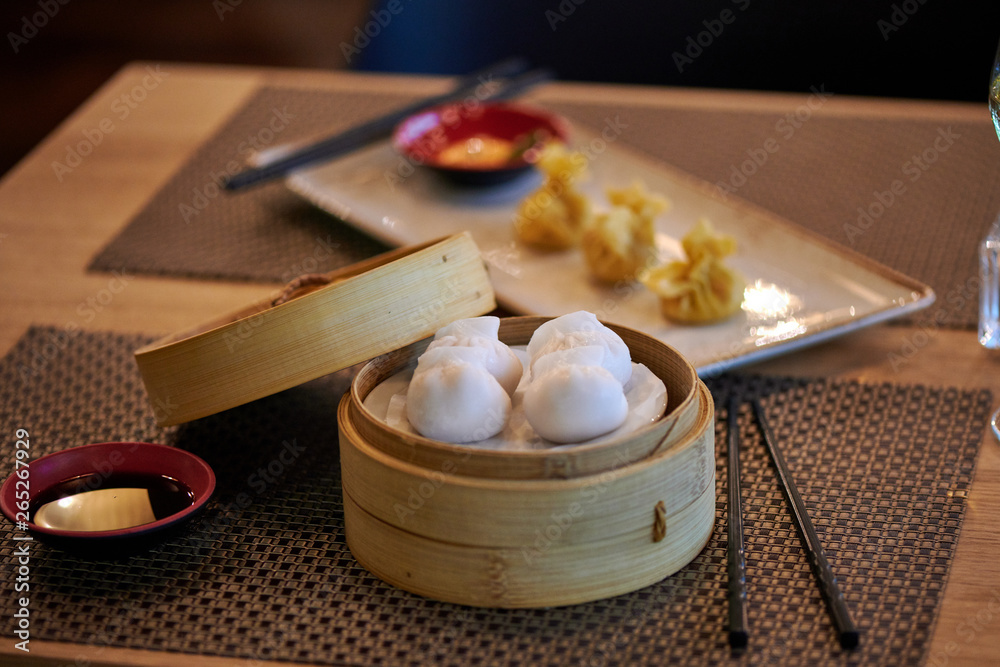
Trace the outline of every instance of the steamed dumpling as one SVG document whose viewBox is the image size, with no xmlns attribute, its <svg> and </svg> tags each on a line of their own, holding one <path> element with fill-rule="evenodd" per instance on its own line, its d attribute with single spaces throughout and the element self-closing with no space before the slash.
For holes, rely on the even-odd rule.
<svg viewBox="0 0 1000 667">
<path fill-rule="evenodd" d="M 511 410 L 511 395 L 519 382 L 523 371 L 520 360 L 513 351 L 498 339 L 499 318 L 488 316 L 458 320 L 438 330 L 433 340 L 419 358 L 407 391 L 405 402 L 407 420 L 418 433 L 433 439 L 454 443 L 484 440 L 498 434 L 507 423 Z"/>
<path fill-rule="evenodd" d="M 411 380 L 406 397 L 406 413 L 408 421 L 423 436 L 437 440 L 456 443 L 478 441 L 494 436 L 504 428 L 511 411 L 510 397 L 494 376 L 482 365 L 471 359 L 482 353 L 475 349 L 450 348 L 433 353 L 427 360 L 422 356 Z"/>
<path fill-rule="evenodd" d="M 550 352 L 541 356 L 532 363 L 533 376 L 539 377 L 559 366 L 564 365 L 589 366 L 602 366 L 607 354 L 607 348 L 601 345 L 583 345 L 575 347 L 570 347 Z"/>
<path fill-rule="evenodd" d="M 536 329 L 527 345 L 531 371 L 524 391 L 522 403 L 526 420 L 541 438 L 559 443 L 579 442 L 603 435 L 621 426 L 628 416 L 628 405 L 624 386 L 631 379 L 632 365 L 629 349 L 618 335 L 597 320 L 595 315 L 586 311 L 579 311 L 547 321 Z"/>
<path fill-rule="evenodd" d="M 465 338 L 477 336 L 498 339 L 500 319 L 494 316 L 481 316 L 456 320 L 440 328 L 434 335 L 435 340 L 448 336 L 464 337 Z"/>
<path fill-rule="evenodd" d="M 605 353 L 600 365 L 611 373 L 623 386 L 628 383 L 632 372 L 631 356 L 626 344 L 615 332 L 601 323 L 594 314 L 587 311 L 578 311 L 548 321 L 539 326 L 533 334 L 527 346 L 527 353 L 531 360 L 532 375 L 535 375 L 535 366 L 539 359 L 550 353 L 571 348 L 596 345 L 602 347 Z"/>
<path fill-rule="evenodd" d="M 526 418 L 538 435 L 553 442 L 562 443 L 578 442 L 602 435 L 620 426 L 627 419 L 628 405 L 621 383 L 604 367 L 569 363 L 556 363 L 547 368 L 545 372 L 532 379 L 525 391 L 523 403 Z"/>
<path fill-rule="evenodd" d="M 498 340 L 499 318 L 490 316 L 458 320 L 438 330 L 426 353 L 432 350 L 449 347 L 467 348 L 477 350 L 478 360 L 497 380 L 508 394 L 513 394 L 523 374 L 523 367 L 517 355 L 505 344 Z"/>
<path fill-rule="evenodd" d="M 481 347 L 461 346 L 445 346 L 433 347 L 429 346 L 419 358 L 416 369 L 415 374 L 425 371 L 434 366 L 460 363 L 483 366 L 483 361 L 489 358 L 489 350 Z"/>
</svg>

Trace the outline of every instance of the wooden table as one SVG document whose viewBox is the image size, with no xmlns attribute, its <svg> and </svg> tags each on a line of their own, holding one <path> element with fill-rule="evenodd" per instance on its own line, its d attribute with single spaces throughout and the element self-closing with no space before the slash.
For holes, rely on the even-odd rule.
<svg viewBox="0 0 1000 667">
<path fill-rule="evenodd" d="M 0 182 L 0 279 L 3 283 L 0 352 L 6 352 L 31 324 L 76 325 L 84 329 L 147 332 L 182 330 L 270 294 L 274 286 L 86 273 L 88 261 L 255 91 L 269 83 L 349 91 L 386 90 L 419 94 L 446 89 L 445 81 L 415 77 L 362 76 L 353 74 L 138 63 L 124 68 Z M 974 332 L 882 325 L 751 367 L 755 372 L 939 385 L 1000 389 L 1000 358 L 979 348 Z M 984 426 L 984 441 L 960 539 L 928 656 L 928 665 L 979 665 L 1000 663 L 1000 532 L 995 527 L 1000 511 L 1000 447 Z M 619 103 L 669 108 L 770 110 L 800 104 L 802 98 L 791 95 L 557 83 L 535 94 L 538 100 L 591 102 L 614 97 Z M 174 665 L 177 656 L 132 650 L 70 645 L 32 640 L 30 656 L 14 649 L 10 637 L 0 647 L 4 660 L 100 665 Z M 980 105 L 862 99 L 836 96 L 817 113 L 834 115 L 877 114 L 886 117 L 958 122 L 982 117 Z M 231 664 L 229 659 L 185 657 L 187 664 L 210 665 Z M 901 349 L 911 349 L 915 340 L 921 343 L 903 365 L 891 362 Z"/>
</svg>

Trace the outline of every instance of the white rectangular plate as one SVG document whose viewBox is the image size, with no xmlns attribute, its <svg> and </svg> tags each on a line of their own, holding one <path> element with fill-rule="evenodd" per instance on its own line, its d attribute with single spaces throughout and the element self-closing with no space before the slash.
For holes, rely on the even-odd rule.
<svg viewBox="0 0 1000 667">
<path fill-rule="evenodd" d="M 551 253 L 534 251 L 515 240 L 512 221 L 518 202 L 541 183 L 537 173 L 504 185 L 481 188 L 455 186 L 425 169 L 411 165 L 384 141 L 324 165 L 291 174 L 286 185 L 306 200 L 391 245 L 415 244 L 469 229 L 488 263 L 499 303 L 512 312 L 550 317 L 585 309 L 601 319 L 643 331 L 674 347 L 705 375 L 769 357 L 924 308 L 935 300 L 932 289 L 735 197 L 724 198 L 713 185 L 602 139 L 580 128 L 574 128 L 574 141 L 589 157 L 589 177 L 580 186 L 599 210 L 607 207 L 605 189 L 642 181 L 649 191 L 665 195 L 671 207 L 657 219 L 658 247 L 664 260 L 683 256 L 679 240 L 704 216 L 718 231 L 735 237 L 738 251 L 726 261 L 748 281 L 742 311 L 726 321 L 702 326 L 672 324 L 661 315 L 657 297 L 639 284 L 603 286 L 591 280 L 579 250 Z"/>
</svg>

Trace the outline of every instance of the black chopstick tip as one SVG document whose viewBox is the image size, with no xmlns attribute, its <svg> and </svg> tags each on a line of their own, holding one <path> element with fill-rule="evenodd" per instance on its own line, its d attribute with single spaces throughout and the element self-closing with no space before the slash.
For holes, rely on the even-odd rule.
<svg viewBox="0 0 1000 667">
<path fill-rule="evenodd" d="M 730 630 L 728 634 L 728 641 L 731 648 L 735 651 L 741 651 L 746 649 L 748 645 L 748 633 L 744 630 Z"/>
<path fill-rule="evenodd" d="M 852 650 L 858 647 L 860 643 L 860 633 L 856 630 L 845 630 L 839 634 L 839 639 L 841 647 L 846 650 Z"/>
<path fill-rule="evenodd" d="M 223 190 L 231 192 L 239 190 L 254 183 L 253 173 L 251 170 L 230 175 L 222 180 L 222 186 Z"/>
</svg>

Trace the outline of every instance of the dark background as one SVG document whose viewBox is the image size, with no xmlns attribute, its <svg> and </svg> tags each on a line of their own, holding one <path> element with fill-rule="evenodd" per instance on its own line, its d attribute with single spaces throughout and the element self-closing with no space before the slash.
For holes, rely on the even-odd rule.
<svg viewBox="0 0 1000 667">
<path fill-rule="evenodd" d="M 146 60 L 447 73 L 463 72 L 515 52 L 554 68 L 561 79 L 662 85 L 808 92 L 813 87 L 840 94 L 985 101 L 988 77 L 1000 32 L 1000 2 L 980 0 L 947 3 L 942 0 L 843 2 L 797 2 L 789 0 L 627 1 L 601 0 L 354 0 L 169 0 L 129 3 L 88 0 L 3 0 L 0 10 L 3 91 L 0 95 L 0 174 L 8 170 L 127 61 Z"/>
</svg>

